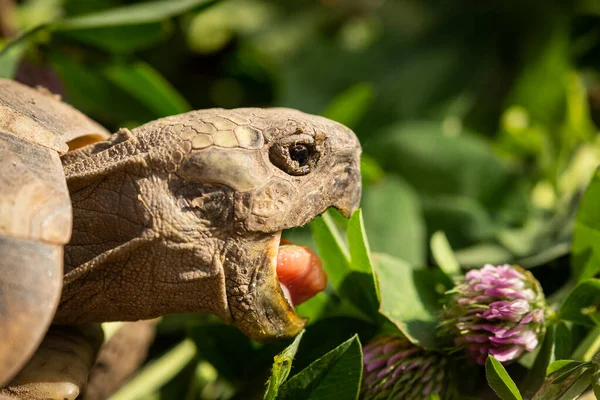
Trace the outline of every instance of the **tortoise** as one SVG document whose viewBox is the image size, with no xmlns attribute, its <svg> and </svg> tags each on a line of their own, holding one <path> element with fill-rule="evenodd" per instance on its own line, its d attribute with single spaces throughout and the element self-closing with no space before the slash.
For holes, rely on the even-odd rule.
<svg viewBox="0 0 600 400">
<path fill-rule="evenodd" d="M 51 323 L 55 329 L 50 342 L 74 335 L 68 347 L 81 337 L 94 341 L 85 324 L 109 321 L 135 321 L 176 313 L 197 312 L 214 314 L 255 340 L 264 341 L 294 337 L 307 321 L 296 314 L 277 279 L 275 267 L 282 230 L 304 225 L 332 206 L 348 217 L 359 205 L 361 189 L 359 161 L 362 148 L 352 130 L 328 119 L 285 108 L 206 109 L 159 119 L 131 130 L 123 128 L 113 134 L 44 89 L 34 89 L 9 80 L 0 80 L 0 388 L 9 382 L 38 348 Z"/>
</svg>

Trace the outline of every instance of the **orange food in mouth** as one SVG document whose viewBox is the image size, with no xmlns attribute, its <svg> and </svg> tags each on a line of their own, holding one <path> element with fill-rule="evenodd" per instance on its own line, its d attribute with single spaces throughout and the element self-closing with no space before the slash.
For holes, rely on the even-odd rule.
<svg viewBox="0 0 600 400">
<path fill-rule="evenodd" d="M 324 290 L 327 284 L 327 276 L 322 267 L 321 261 L 315 253 L 309 248 L 305 246 L 297 246 L 282 238 L 277 258 L 277 275 L 280 283 L 287 289 L 292 305 L 296 306 L 309 299 L 318 293 Z"/>
</svg>

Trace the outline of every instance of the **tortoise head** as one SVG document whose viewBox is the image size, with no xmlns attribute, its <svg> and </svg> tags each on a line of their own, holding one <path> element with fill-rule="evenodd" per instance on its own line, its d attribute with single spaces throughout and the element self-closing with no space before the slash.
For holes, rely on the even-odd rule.
<svg viewBox="0 0 600 400">
<path fill-rule="evenodd" d="M 57 317 L 64 322 L 75 322 L 137 319 L 178 312 L 210 312 L 235 325 L 252 338 L 262 340 L 294 336 L 304 325 L 305 320 L 298 316 L 280 288 L 276 272 L 277 256 L 282 230 L 304 225 L 330 207 L 335 207 L 348 217 L 360 201 L 359 141 L 351 130 L 330 120 L 288 109 L 248 109 L 226 110 L 215 109 L 188 113 L 155 121 L 129 132 L 123 130 L 108 142 L 92 145 L 67 155 L 63 160 L 74 209 L 73 239 L 66 249 L 65 287 Z"/>
</svg>

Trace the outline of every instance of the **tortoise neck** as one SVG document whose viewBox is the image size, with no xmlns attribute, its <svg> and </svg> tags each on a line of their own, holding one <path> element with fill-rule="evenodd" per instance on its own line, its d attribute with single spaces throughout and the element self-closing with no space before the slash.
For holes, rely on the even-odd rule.
<svg viewBox="0 0 600 400">
<path fill-rule="evenodd" d="M 65 247 L 65 274 L 98 256 L 108 253 L 134 239 L 143 237 L 147 227 L 152 226 L 152 215 L 144 204 L 137 181 L 140 178 L 124 172 L 90 178 L 85 185 L 79 180 L 75 189 L 67 176 L 67 181 L 70 191 L 73 210 L 73 233 L 70 241 Z"/>
</svg>

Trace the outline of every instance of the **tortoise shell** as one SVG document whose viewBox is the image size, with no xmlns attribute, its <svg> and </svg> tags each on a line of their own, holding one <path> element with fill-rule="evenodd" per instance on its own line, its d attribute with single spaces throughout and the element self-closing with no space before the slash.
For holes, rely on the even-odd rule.
<svg viewBox="0 0 600 400">
<path fill-rule="evenodd" d="M 52 320 L 60 297 L 63 277 L 63 245 L 69 241 L 71 234 L 72 215 L 71 204 L 60 157 L 71 149 L 108 138 L 110 135 L 107 130 L 44 89 L 34 89 L 9 80 L 0 79 L 0 387 L 13 377 L 31 356 L 40 343 Z"/>
</svg>

